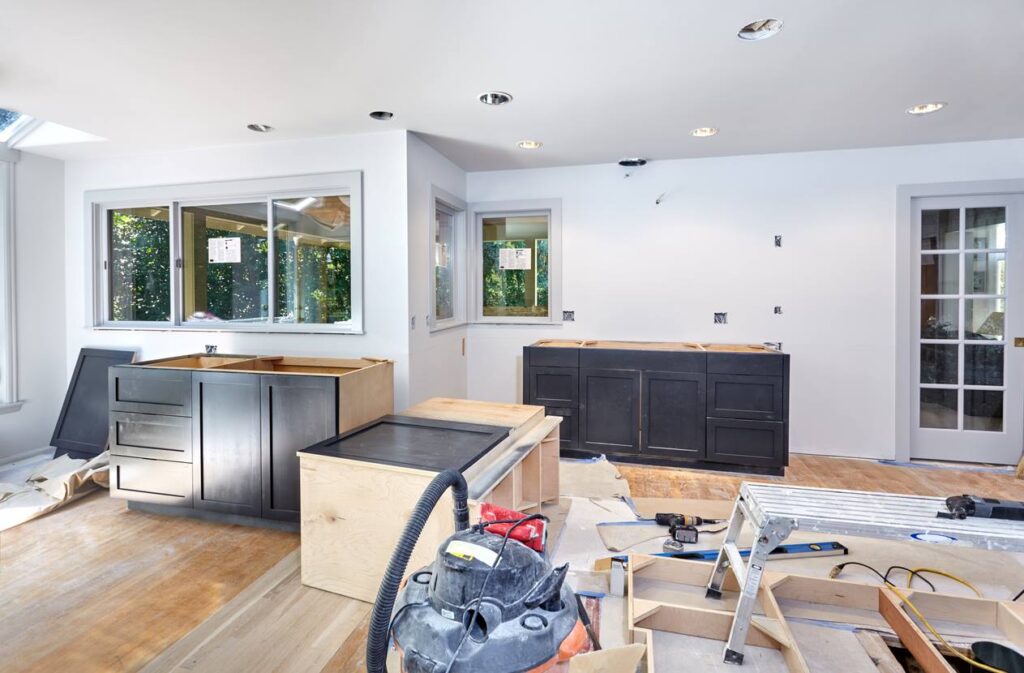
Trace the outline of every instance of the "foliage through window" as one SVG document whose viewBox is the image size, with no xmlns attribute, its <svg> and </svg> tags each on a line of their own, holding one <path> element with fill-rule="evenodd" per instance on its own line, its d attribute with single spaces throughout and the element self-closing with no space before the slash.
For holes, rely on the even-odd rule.
<svg viewBox="0 0 1024 673">
<path fill-rule="evenodd" d="M 434 313 L 435 321 L 452 320 L 455 316 L 455 266 L 456 256 L 455 215 L 448 210 L 440 207 L 435 207 L 435 225 L 434 252 L 435 292 Z"/>
<path fill-rule="evenodd" d="M 127 208 L 108 211 L 110 284 L 110 316 L 114 321 L 165 322 L 171 320 L 171 262 L 169 209 L 165 206 L 138 208 Z"/>
<path fill-rule="evenodd" d="M 549 317 L 549 220 L 547 215 L 532 215 L 483 217 L 482 222 L 482 317 Z"/>
</svg>

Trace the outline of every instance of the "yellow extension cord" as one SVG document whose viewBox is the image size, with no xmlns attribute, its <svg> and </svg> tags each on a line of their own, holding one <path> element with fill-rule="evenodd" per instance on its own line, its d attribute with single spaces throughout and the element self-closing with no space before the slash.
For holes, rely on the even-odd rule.
<svg viewBox="0 0 1024 673">
<path fill-rule="evenodd" d="M 996 668 L 979 662 L 964 654 L 952 646 L 931 624 L 904 593 L 891 581 L 885 580 L 886 584 L 903 602 L 938 641 L 953 655 L 978 669 L 992 673 L 1008 673 L 1002 669 Z M 956 581 L 972 590 L 978 597 L 982 597 L 981 592 L 972 584 L 964 579 L 944 571 L 928 568 L 914 568 L 912 573 L 908 574 L 908 589 L 916 573 L 928 573 L 940 575 Z"/>
</svg>

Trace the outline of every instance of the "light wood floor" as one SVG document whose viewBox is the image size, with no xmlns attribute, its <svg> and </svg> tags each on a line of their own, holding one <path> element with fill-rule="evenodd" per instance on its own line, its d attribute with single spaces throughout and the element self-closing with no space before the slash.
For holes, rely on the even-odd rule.
<svg viewBox="0 0 1024 673">
<path fill-rule="evenodd" d="M 0 621 L 0 671 L 137 672 L 233 599 L 246 600 L 245 590 L 273 568 L 281 577 L 267 593 L 275 607 L 246 612 L 234 622 L 241 638 L 257 627 L 278 635 L 289 630 L 298 597 L 315 590 L 299 586 L 295 572 L 284 566 L 299 540 L 295 534 L 128 512 L 123 503 L 100 492 L 49 515 L 0 534 L 0 602 L 5 618 Z M 752 478 L 804 485 L 935 495 L 970 493 L 1024 500 L 1024 481 L 1016 481 L 1011 474 L 887 466 L 876 462 L 795 455 L 785 478 Z M 744 475 L 619 465 L 635 496 L 732 499 Z M 368 606 L 330 594 L 337 606 L 324 607 L 319 621 L 340 620 L 351 633 L 341 641 L 341 623 L 331 626 L 335 644 L 319 673 L 351 673 L 365 670 L 363 662 Z M 172 670 L 221 670 L 223 651 L 212 648 L 205 662 L 193 660 Z M 234 639 L 233 631 L 224 630 L 225 638 Z M 246 670 L 271 670 L 257 665 Z"/>
<path fill-rule="evenodd" d="M 882 464 L 874 461 L 797 454 L 792 456 L 785 477 L 770 477 L 617 464 L 620 473 L 628 480 L 633 497 L 683 497 L 697 499 L 735 499 L 741 481 L 757 481 L 807 486 L 946 497 L 965 493 L 1024 501 L 1024 480 L 1017 480 L 1011 471 L 1005 473 L 923 466 L 907 467 Z"/>
</svg>

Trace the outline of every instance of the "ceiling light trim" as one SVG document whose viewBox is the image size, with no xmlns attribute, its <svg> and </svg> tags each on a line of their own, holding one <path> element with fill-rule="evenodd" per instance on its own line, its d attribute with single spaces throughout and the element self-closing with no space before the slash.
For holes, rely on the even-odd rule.
<svg viewBox="0 0 1024 673">
<path fill-rule="evenodd" d="M 763 40 L 775 36 L 782 30 L 784 23 L 782 20 L 774 18 L 767 18 L 754 21 L 744 26 L 738 31 L 737 36 L 740 40 L 750 42 Z"/>
<path fill-rule="evenodd" d="M 941 110 L 948 106 L 947 101 L 933 101 L 931 102 L 916 104 L 909 107 L 904 111 L 911 116 L 920 116 L 932 114 Z"/>
</svg>

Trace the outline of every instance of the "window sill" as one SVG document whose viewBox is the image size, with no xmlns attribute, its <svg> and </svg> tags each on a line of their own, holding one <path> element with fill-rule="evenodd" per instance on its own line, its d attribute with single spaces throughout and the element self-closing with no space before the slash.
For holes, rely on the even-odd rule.
<svg viewBox="0 0 1024 673">
<path fill-rule="evenodd" d="M 244 327 L 240 326 L 228 327 L 174 325 L 155 325 L 151 326 L 135 325 L 128 326 L 110 325 L 96 325 L 91 329 L 99 331 L 160 332 L 208 332 L 230 334 L 248 333 L 265 334 L 321 334 L 344 335 L 364 335 L 365 331 L 359 329 L 324 326 L 319 327 L 315 326 L 275 327 L 260 326 Z"/>
<path fill-rule="evenodd" d="M 450 322 L 430 327 L 429 332 L 432 334 L 439 333 L 462 327 L 466 327 L 469 323 L 466 321 L 462 321 L 458 322 Z"/>
<path fill-rule="evenodd" d="M 485 319 L 474 320 L 471 324 L 493 326 L 501 325 L 510 326 L 520 325 L 529 326 L 562 326 L 562 321 L 558 320 L 537 318 L 537 319 L 524 318 L 520 319 Z"/>
<path fill-rule="evenodd" d="M 22 407 L 25 401 L 18 401 L 12 403 L 0 404 L 0 415 L 18 412 Z"/>
</svg>

